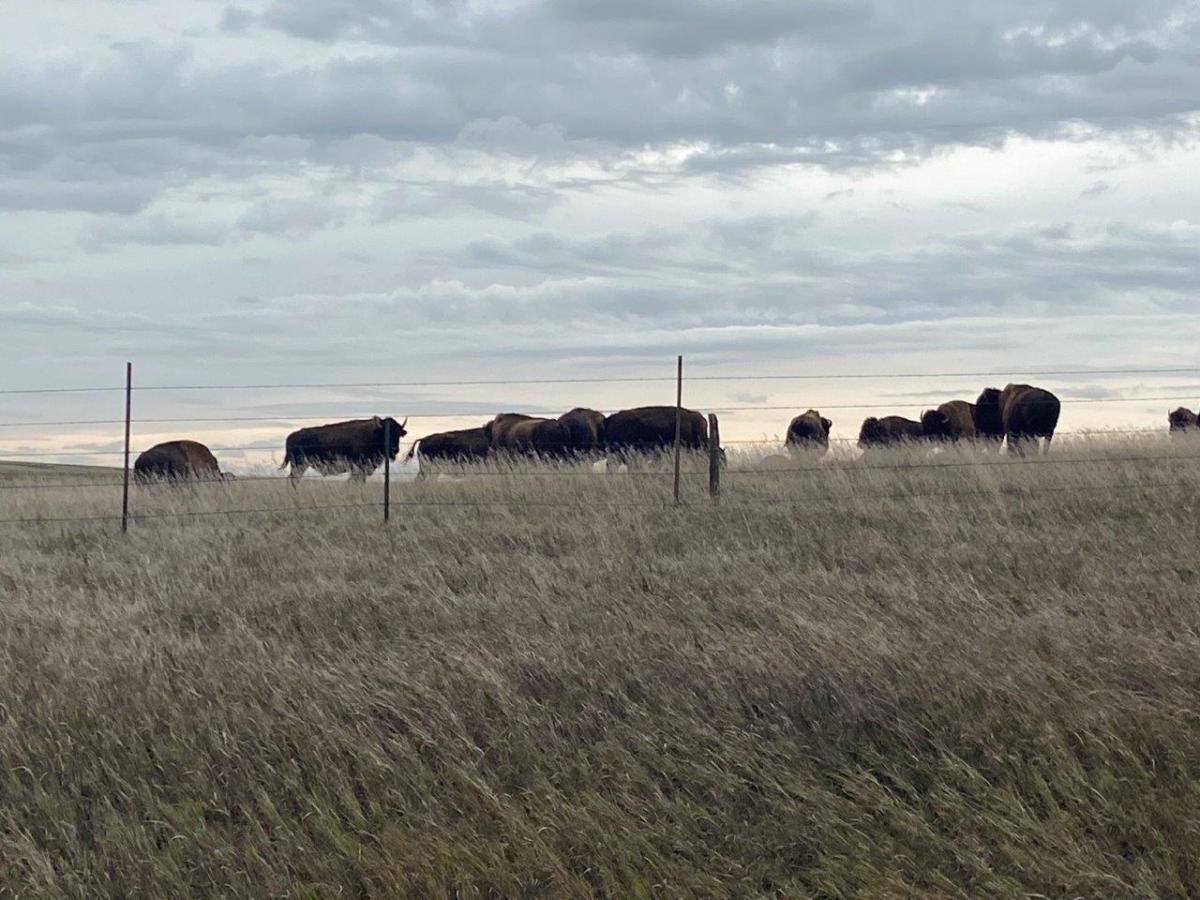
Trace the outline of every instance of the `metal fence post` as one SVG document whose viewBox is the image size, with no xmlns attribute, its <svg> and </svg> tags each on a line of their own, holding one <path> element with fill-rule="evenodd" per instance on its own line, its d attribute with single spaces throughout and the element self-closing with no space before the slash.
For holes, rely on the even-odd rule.
<svg viewBox="0 0 1200 900">
<path fill-rule="evenodd" d="M 677 395 L 675 425 L 674 458 L 674 476 L 673 487 L 674 501 L 677 506 L 680 502 L 680 477 L 681 443 L 682 395 L 683 355 L 678 355 L 677 360 Z"/>
<path fill-rule="evenodd" d="M 383 512 L 384 523 L 387 523 L 390 518 L 390 458 L 390 416 L 384 419 L 384 489 Z"/>
<path fill-rule="evenodd" d="M 710 413 L 708 417 L 709 431 L 709 489 L 710 497 L 715 501 L 719 501 L 720 487 L 720 479 L 721 457 L 719 423 L 716 415 Z"/>
<path fill-rule="evenodd" d="M 127 361 L 125 400 L 125 422 L 123 480 L 121 529 L 123 533 L 127 532 L 128 526 L 129 500 L 129 468 L 131 425 L 131 403 L 132 363 Z"/>
</svg>

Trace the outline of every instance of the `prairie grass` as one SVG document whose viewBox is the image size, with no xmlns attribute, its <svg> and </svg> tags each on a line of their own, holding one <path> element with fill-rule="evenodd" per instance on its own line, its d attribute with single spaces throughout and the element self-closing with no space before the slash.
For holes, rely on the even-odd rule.
<svg viewBox="0 0 1200 900">
<path fill-rule="evenodd" d="M 1066 442 L 1036 460 L 954 452 L 797 461 L 791 468 L 761 472 L 752 454 L 731 454 L 720 504 L 710 503 L 700 460 L 688 461 L 683 506 L 671 505 L 669 467 L 652 465 L 622 474 L 480 465 L 457 480 L 394 483 L 392 523 L 380 522 L 381 484 L 259 481 L 134 489 L 129 534 L 109 519 L 0 527 L 0 894 L 33 897 L 588 897 L 1181 897 L 1200 895 L 1200 567 L 1197 563 L 1200 443 L 1114 438 Z M 119 487 L 27 473 L 0 492 L 0 518 L 110 516 L 119 509 Z"/>
</svg>

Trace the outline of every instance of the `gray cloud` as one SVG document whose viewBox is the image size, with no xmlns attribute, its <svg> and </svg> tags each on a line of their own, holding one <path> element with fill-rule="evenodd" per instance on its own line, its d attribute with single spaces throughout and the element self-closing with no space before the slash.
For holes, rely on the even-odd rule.
<svg viewBox="0 0 1200 900">
<path fill-rule="evenodd" d="M 220 245 L 229 238 L 229 231 L 223 224 L 184 217 L 171 217 L 159 214 L 137 217 L 108 216 L 97 219 L 85 226 L 79 237 L 80 244 L 89 251 L 101 251 L 132 244 L 150 246 L 181 245 Z"/>
<path fill-rule="evenodd" d="M 321 3 L 277 0 L 260 12 L 230 7 L 223 20 L 244 40 L 277 32 L 334 47 L 342 40 L 367 41 L 372 52 L 271 53 L 228 61 L 178 45 L 133 41 L 99 48 L 85 59 L 15 60 L 0 67 L 0 119 L 14 128 L 43 129 L 45 143 L 74 159 L 94 145 L 126 141 L 125 163 L 136 169 L 169 165 L 149 144 L 167 140 L 232 152 L 246 139 L 327 143 L 367 136 L 394 142 L 461 142 L 526 156 L 603 155 L 603 145 L 630 149 L 651 142 L 698 142 L 689 167 L 704 172 L 791 162 L 866 166 L 899 149 L 918 153 L 957 142 L 992 144 L 1010 133 L 1053 134 L 1079 121 L 1109 131 L 1156 123 L 1200 109 L 1200 82 L 1191 39 L 1197 12 L 1190 3 L 1148 3 L 1123 13 L 1106 5 L 1060 3 L 1048 14 L 1032 3 L 800 5 L 771 1 L 643 4 L 569 0 L 480 9 L 460 3 L 404 6 L 367 0 Z"/>
<path fill-rule="evenodd" d="M 1194 2 L 910 0 L 837 3 L 532 0 L 395 4 L 384 0 L 252 0 L 214 8 L 144 0 L 146 11 L 113 42 L 106 9 L 84 9 L 68 24 L 32 9 L 22 23 L 38 40 L 15 42 L 0 61 L 0 251 L 7 272 L 0 321 L 19 354 L 0 362 L 9 381 L 35 370 L 90 379 L 133 356 L 164 379 L 303 380 L 310 370 L 354 374 L 651 369 L 681 349 L 704 365 L 914 366 L 932 355 L 986 360 L 1093 359 L 1192 353 L 1200 254 L 1191 181 L 1200 126 L 1200 13 Z"/>
</svg>

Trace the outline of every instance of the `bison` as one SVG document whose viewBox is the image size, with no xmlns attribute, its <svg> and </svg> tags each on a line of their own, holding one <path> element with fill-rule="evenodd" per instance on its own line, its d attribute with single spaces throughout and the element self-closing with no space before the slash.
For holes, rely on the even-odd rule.
<svg viewBox="0 0 1200 900">
<path fill-rule="evenodd" d="M 190 440 L 175 440 L 157 444 L 141 453 L 136 460 L 134 467 L 135 480 L 141 484 L 159 480 L 221 480 L 232 477 L 222 473 L 214 455 L 204 444 Z"/>
<path fill-rule="evenodd" d="M 569 433 L 567 451 L 573 455 L 590 456 L 600 452 L 604 446 L 605 426 L 606 418 L 602 412 L 585 408 L 574 408 L 557 419 L 566 427 Z"/>
<path fill-rule="evenodd" d="M 1009 384 L 1002 390 L 987 388 L 980 395 L 975 406 L 975 423 L 978 434 L 997 440 L 1007 438 L 1009 452 L 1023 456 L 1030 441 L 1036 443 L 1039 437 L 1045 438 L 1045 445 L 1048 450 L 1058 421 L 1061 406 L 1058 398 L 1049 391 L 1034 386 Z"/>
<path fill-rule="evenodd" d="M 363 481 L 386 459 L 394 460 L 399 450 L 400 441 L 407 433 L 405 427 L 407 418 L 400 422 L 391 417 L 383 418 L 376 416 L 369 419 L 353 420 L 300 429 L 287 436 L 285 456 L 280 468 L 291 466 L 290 477 L 294 484 L 310 466 L 323 475 L 350 473 L 352 479 Z"/>
<path fill-rule="evenodd" d="M 676 406 L 648 406 L 618 412 L 607 418 L 605 424 L 605 447 L 609 452 L 619 455 L 634 453 L 651 454 L 661 452 L 674 446 L 676 431 Z M 682 448 L 693 451 L 708 450 L 708 430 L 706 418 L 699 412 L 688 409 L 682 409 L 679 424 L 680 440 Z"/>
<path fill-rule="evenodd" d="M 793 456 L 803 453 L 811 453 L 815 455 L 823 455 L 829 448 L 829 435 L 832 424 L 831 420 L 822 417 L 817 410 L 810 409 L 792 419 L 788 427 L 785 442 L 785 448 L 789 454 Z"/>
<path fill-rule="evenodd" d="M 942 404 L 935 409 L 926 410 L 922 415 L 921 420 L 926 435 L 932 439 L 954 442 L 974 440 L 977 434 L 975 422 L 975 405 L 966 401 L 954 400 Z"/>
<path fill-rule="evenodd" d="M 556 419 L 541 418 L 512 413 L 499 414 L 482 428 L 491 451 L 510 454 L 530 454 L 547 457 L 561 457 L 567 453 L 570 443 L 570 431 L 567 425 Z"/>
<path fill-rule="evenodd" d="M 436 468 L 437 463 L 446 462 L 459 464 L 486 458 L 489 452 L 489 443 L 483 427 L 477 427 L 427 435 L 414 442 L 405 458 L 406 462 L 417 456 L 419 464 L 419 477 L 423 477 L 427 474 L 427 464 L 432 464 L 429 468 Z"/>
<path fill-rule="evenodd" d="M 871 417 L 866 418 L 861 425 L 858 442 L 858 446 L 864 450 L 875 447 L 896 446 L 926 440 L 928 436 L 922 423 L 899 416 L 886 416 L 881 418 Z"/>
<path fill-rule="evenodd" d="M 1183 433 L 1200 428 L 1200 418 L 1197 414 L 1186 408 L 1180 407 L 1168 413 L 1169 431 L 1174 434 Z"/>
</svg>

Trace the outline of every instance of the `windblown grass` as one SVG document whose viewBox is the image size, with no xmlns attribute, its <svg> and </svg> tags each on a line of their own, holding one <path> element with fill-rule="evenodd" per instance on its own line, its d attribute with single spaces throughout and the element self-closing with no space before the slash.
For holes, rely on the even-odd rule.
<svg viewBox="0 0 1200 900">
<path fill-rule="evenodd" d="M 687 474 L 683 507 L 670 505 L 670 478 L 661 467 L 622 475 L 480 468 L 459 481 L 394 484 L 394 520 L 384 528 L 377 506 L 316 510 L 312 506 L 378 502 L 380 484 L 248 482 L 134 491 L 135 521 L 126 537 L 109 521 L 0 527 L 0 896 L 448 896 L 1183 897 L 1200 893 L 1200 612 L 1196 491 L 1200 448 L 1190 442 L 1100 440 L 1056 447 L 1052 456 L 1023 461 L 957 453 L 796 464 L 797 471 L 757 472 L 752 457 L 731 458 L 719 506 L 707 501 L 703 473 Z M 116 486 L 2 491 L 3 518 L 108 515 L 120 508 Z M 222 516 L 237 507 L 287 511 Z"/>
</svg>

